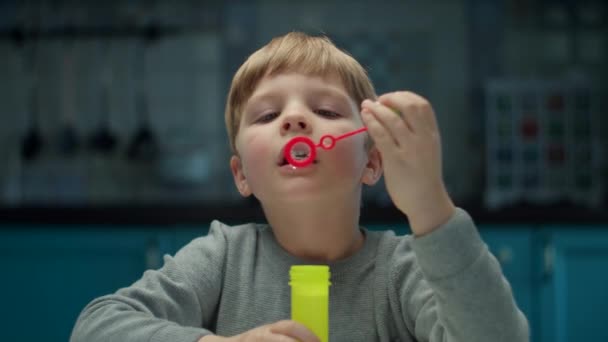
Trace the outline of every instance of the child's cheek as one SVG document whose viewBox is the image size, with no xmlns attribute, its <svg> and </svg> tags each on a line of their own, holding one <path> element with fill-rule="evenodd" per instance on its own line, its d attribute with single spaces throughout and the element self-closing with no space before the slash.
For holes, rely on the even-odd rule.
<svg viewBox="0 0 608 342">
<path fill-rule="evenodd" d="M 331 156 L 336 170 L 341 176 L 348 177 L 358 176 L 359 170 L 365 166 L 366 160 L 366 154 L 364 144 L 364 136 L 349 137 L 350 140 L 344 140 L 337 143 L 335 147 L 331 152 Z"/>
<path fill-rule="evenodd" d="M 277 158 L 276 156 L 272 156 L 272 151 L 271 146 L 268 142 L 264 141 L 263 136 L 259 135 L 244 135 L 241 143 L 241 156 L 246 177 L 252 178 L 265 171 L 261 169 L 265 166 L 272 165 L 273 159 Z"/>
</svg>

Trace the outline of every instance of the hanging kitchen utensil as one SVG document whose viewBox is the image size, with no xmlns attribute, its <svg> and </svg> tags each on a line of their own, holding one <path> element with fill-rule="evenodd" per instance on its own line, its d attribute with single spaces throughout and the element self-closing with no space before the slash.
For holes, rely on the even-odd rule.
<svg viewBox="0 0 608 342">
<path fill-rule="evenodd" d="M 113 152 L 118 142 L 118 138 L 116 136 L 111 130 L 111 102 L 110 93 L 112 88 L 113 74 L 110 60 L 109 59 L 109 42 L 101 43 L 104 67 L 102 67 L 102 71 L 100 76 L 101 90 L 101 112 L 100 121 L 97 128 L 89 140 L 89 147 L 94 151 L 106 155 Z"/>
<path fill-rule="evenodd" d="M 28 113 L 29 123 L 21 143 L 21 158 L 25 161 L 31 161 L 37 158 L 42 152 L 44 143 L 43 136 L 40 130 L 39 123 L 39 90 L 37 70 L 37 42 L 32 41 L 30 44 L 23 47 L 23 62 L 26 76 L 27 74 L 27 91 Z"/>
<path fill-rule="evenodd" d="M 133 161 L 153 161 L 158 155 L 159 151 L 159 147 L 157 139 L 149 124 L 149 115 L 147 103 L 144 93 L 137 95 L 136 107 L 138 117 L 139 125 L 138 129 L 136 130 L 128 147 L 127 154 L 129 159 Z"/>
<path fill-rule="evenodd" d="M 64 156 L 71 157 L 75 155 L 79 147 L 79 139 L 75 125 L 75 98 L 74 94 L 75 90 L 74 57 L 73 45 L 69 44 L 65 48 L 63 59 L 63 79 L 62 86 L 61 109 L 62 126 L 60 129 L 58 141 L 59 149 Z"/>
<path fill-rule="evenodd" d="M 29 101 L 29 126 L 23 138 L 21 146 L 21 155 L 23 160 L 27 161 L 31 161 L 39 156 L 43 148 L 44 143 L 38 122 L 38 86 L 33 84 L 30 88 Z"/>
<path fill-rule="evenodd" d="M 148 94 L 146 72 L 146 67 L 147 57 L 146 59 L 147 48 L 150 41 L 146 39 L 142 48 L 138 49 L 138 53 L 136 54 L 134 70 L 139 72 L 137 76 L 136 109 L 138 120 L 138 128 L 132 137 L 127 149 L 127 155 L 130 160 L 135 161 L 153 161 L 158 157 L 159 151 L 159 145 L 157 136 L 153 131 L 149 122 L 150 118 L 147 98 Z"/>
</svg>

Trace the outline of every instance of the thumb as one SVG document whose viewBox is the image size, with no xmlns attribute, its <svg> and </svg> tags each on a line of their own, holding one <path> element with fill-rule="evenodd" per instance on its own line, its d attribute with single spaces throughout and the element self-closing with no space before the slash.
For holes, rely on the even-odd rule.
<svg viewBox="0 0 608 342">
<path fill-rule="evenodd" d="M 302 342 L 319 342 L 319 339 L 312 331 L 302 324 L 292 320 L 284 320 L 275 323 L 270 326 L 271 332 L 288 336 L 298 340 Z"/>
</svg>

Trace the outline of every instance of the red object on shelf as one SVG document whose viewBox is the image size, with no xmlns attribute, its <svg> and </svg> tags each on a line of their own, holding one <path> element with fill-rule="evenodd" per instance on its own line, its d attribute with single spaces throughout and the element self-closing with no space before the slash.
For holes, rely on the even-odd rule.
<svg viewBox="0 0 608 342">
<path fill-rule="evenodd" d="M 535 138 L 538 136 L 539 131 L 539 127 L 538 122 L 536 119 L 532 118 L 524 118 L 521 123 L 521 132 L 523 137 L 528 139 Z"/>
</svg>

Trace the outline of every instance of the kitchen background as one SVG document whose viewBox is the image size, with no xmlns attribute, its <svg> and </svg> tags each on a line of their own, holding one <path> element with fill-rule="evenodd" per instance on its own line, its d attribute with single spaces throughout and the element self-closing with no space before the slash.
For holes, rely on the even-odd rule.
<svg viewBox="0 0 608 342">
<path fill-rule="evenodd" d="M 171 253 L 195 236 L 204 234 L 207 223 L 216 218 L 230 222 L 262 219 L 255 200 L 239 198 L 228 167 L 229 151 L 223 120 L 223 106 L 231 77 L 246 57 L 273 37 L 294 30 L 327 35 L 340 47 L 346 49 L 367 68 L 379 93 L 405 88 L 427 97 L 434 106 L 442 134 L 445 182 L 453 199 L 477 218 L 482 234 L 503 265 L 518 300 L 531 321 L 534 341 L 608 340 L 596 317 L 606 317 L 608 279 L 596 274 L 608 268 L 608 220 L 606 198 L 606 109 L 608 66 L 608 4 L 604 1 L 545 0 L 335 1 L 116 1 L 0 1 L 0 257 L 11 260 L 2 293 L 28 293 L 32 306 L 25 307 L 16 299 L 7 305 L 1 321 L 12 323 L 0 333 L 1 340 L 32 340 L 43 336 L 41 330 L 21 329 L 32 324 L 43 324 L 51 340 L 65 340 L 80 308 L 93 297 L 129 284 L 140 276 L 143 269 L 159 267 L 161 254 Z M 362 221 L 373 227 L 407 233 L 405 222 L 392 206 L 382 184 L 366 190 Z M 606 303 L 601 310 L 589 302 Z"/>
</svg>

